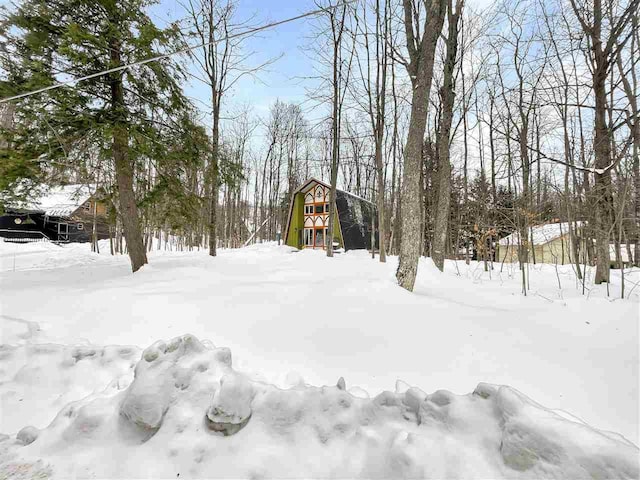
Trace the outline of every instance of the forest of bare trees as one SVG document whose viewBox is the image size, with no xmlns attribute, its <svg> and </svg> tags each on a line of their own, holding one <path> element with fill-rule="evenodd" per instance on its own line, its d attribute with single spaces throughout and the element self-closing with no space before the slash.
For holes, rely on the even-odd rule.
<svg viewBox="0 0 640 480">
<path fill-rule="evenodd" d="M 258 114 L 248 105 L 236 105 L 226 92 L 243 76 L 260 77 L 264 68 L 278 69 L 278 58 L 257 65 L 236 34 L 252 27 L 255 19 L 238 18 L 234 0 L 190 0 L 184 5 L 186 22 L 169 26 L 161 34 L 163 52 L 199 42 L 205 45 L 153 68 L 155 84 L 136 87 L 130 73 L 110 73 L 107 106 L 114 124 L 106 127 L 92 116 L 79 122 L 61 113 L 66 107 L 104 101 L 98 85 L 69 95 L 70 86 L 1 104 L 0 189 L 14 196 L 16 185 L 73 182 L 97 184 L 111 203 L 112 252 L 123 251 L 122 235 L 127 238 L 134 271 L 146 263 L 144 248 L 208 249 L 213 256 L 218 248 L 238 248 L 249 243 L 279 240 L 284 230 L 292 192 L 308 177 L 317 177 L 337 187 L 377 203 L 380 251 L 373 252 L 383 263 L 388 255 L 399 255 L 398 284 L 412 291 L 420 256 L 430 256 L 441 271 L 447 258 L 484 261 L 484 268 L 500 268 L 494 247 L 499 239 L 515 231 L 521 238 L 518 255 L 526 294 L 526 264 L 537 262 L 530 244 L 531 228 L 548 222 L 566 222 L 578 278 L 593 270 L 592 283 L 608 282 L 611 263 L 620 269 L 624 251 L 633 265 L 640 265 L 640 125 L 639 120 L 640 0 L 501 0 L 483 8 L 464 0 L 317 0 L 317 12 L 299 24 L 309 31 L 308 44 L 296 46 L 313 59 L 316 71 L 303 73 L 310 79 L 305 102 L 274 101 L 267 114 Z M 20 11 L 5 11 L 2 33 L 3 98 L 35 88 L 42 76 L 46 85 L 70 64 L 91 60 L 76 52 L 57 65 L 55 52 L 29 38 L 28 9 L 33 0 Z M 182 96 L 171 82 L 179 76 L 207 84 L 211 100 L 205 107 Z M 113 57 L 122 49 L 141 48 L 139 35 L 128 42 L 114 35 L 105 68 L 137 59 Z M 67 48 L 76 38 L 55 38 L 50 48 Z M 144 2 L 127 1 L 127 8 L 139 8 L 145 24 Z"/>
</svg>

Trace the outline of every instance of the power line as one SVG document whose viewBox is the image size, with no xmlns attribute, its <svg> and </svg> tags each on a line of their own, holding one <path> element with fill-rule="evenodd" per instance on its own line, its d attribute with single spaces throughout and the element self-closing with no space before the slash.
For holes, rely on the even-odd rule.
<svg viewBox="0 0 640 480">
<path fill-rule="evenodd" d="M 116 67 L 98 72 L 75 79 L 57 83 L 43 88 L 13 96 L 0 99 L 0 104 L 34 95 L 40 93 L 59 88 L 66 85 L 70 85 L 78 83 L 82 81 L 117 72 L 135 66 L 143 65 L 176 55 L 185 53 L 198 48 L 214 45 L 226 40 L 226 41 L 266 30 L 311 16 L 315 16 L 337 8 L 351 4 L 359 0 L 346 0 L 335 5 L 310 11 L 296 16 L 270 23 L 241 32 L 227 36 L 221 39 L 189 46 L 176 51 L 160 55 L 143 60 Z"/>
</svg>

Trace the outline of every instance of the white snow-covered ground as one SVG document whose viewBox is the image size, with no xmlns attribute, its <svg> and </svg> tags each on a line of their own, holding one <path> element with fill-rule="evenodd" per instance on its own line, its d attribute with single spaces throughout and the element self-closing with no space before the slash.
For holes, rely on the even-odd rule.
<svg viewBox="0 0 640 480">
<path fill-rule="evenodd" d="M 616 432 L 638 445 L 638 367 L 640 271 L 625 275 L 627 299 L 619 300 L 620 274 L 614 271 L 611 287 L 589 285 L 584 296 L 570 267 L 530 266 L 530 296 L 520 295 L 520 275 L 513 264 L 485 273 L 481 265 L 448 262 L 442 275 L 427 258 L 422 261 L 414 294 L 394 285 L 395 257 L 385 265 L 370 260 L 365 252 L 351 252 L 328 259 L 321 253 L 267 245 L 223 251 L 214 260 L 202 252 L 152 252 L 149 265 L 131 275 L 127 257 L 91 254 L 87 245 L 0 244 L 0 431 L 12 437 L 0 442 L 0 474 L 32 476 L 175 477 L 172 468 L 182 467 L 182 476 L 276 476 L 301 477 L 356 476 L 523 477 L 638 476 L 638 448 L 617 436 L 592 429 Z M 208 444 L 200 422 L 223 374 L 242 377 L 250 387 L 255 419 L 229 442 Z M 186 380 L 168 389 L 155 374 L 135 381 L 148 386 L 162 406 L 124 402 L 142 388 L 132 383 L 134 368 L 146 372 L 141 350 L 160 339 L 168 340 L 188 333 L 207 342 L 186 341 L 193 345 L 157 371 Z M 341 375 L 347 380 L 348 400 L 356 409 L 345 415 L 333 411 L 346 393 L 336 389 L 302 388 L 306 385 L 334 385 Z M 294 458 L 280 469 L 267 467 L 311 429 L 317 434 L 307 447 L 290 451 Z M 140 434 L 139 412 L 165 421 Z M 126 462 L 127 446 L 156 433 Z M 110 448 L 120 452 L 111 463 L 104 458 Z M 430 392 L 445 389 L 455 393 L 424 394 L 408 385 Z M 212 345 L 233 351 L 233 370 L 227 363 L 228 351 Z M 22 431 L 19 442 L 14 435 L 28 424 L 36 429 Z M 233 469 L 241 457 L 247 468 Z M 20 446 L 37 435 L 39 439 L 26 447 Z M 482 382 L 510 387 L 481 386 Z M 191 432 L 183 439 L 175 432 Z M 197 367 L 203 362 L 218 367 Z"/>
</svg>

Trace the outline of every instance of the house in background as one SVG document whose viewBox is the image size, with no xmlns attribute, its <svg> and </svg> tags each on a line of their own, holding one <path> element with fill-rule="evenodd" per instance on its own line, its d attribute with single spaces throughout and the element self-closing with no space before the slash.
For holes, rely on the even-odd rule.
<svg viewBox="0 0 640 480">
<path fill-rule="evenodd" d="M 86 242 L 91 241 L 94 217 L 95 213 L 98 239 L 104 239 L 109 237 L 107 218 L 107 204 L 99 199 L 95 187 L 84 185 L 66 185 L 50 187 L 47 191 L 29 202 L 13 203 L 4 206 L 4 212 L 0 217 L 0 236 L 9 241 L 51 240 L 57 242 Z"/>
<path fill-rule="evenodd" d="M 530 227 L 528 238 L 522 243 L 527 246 L 529 254 L 528 258 L 530 262 L 535 258 L 536 263 L 546 263 L 563 265 L 572 263 L 575 259 L 574 250 L 569 233 L 569 223 L 551 223 Z M 520 231 L 516 231 L 499 240 L 496 261 L 508 263 L 518 262 L 518 251 L 521 244 Z M 577 227 L 580 231 L 582 227 L 581 222 L 577 222 Z"/>
<path fill-rule="evenodd" d="M 620 243 L 620 259 L 624 268 L 631 267 L 633 264 L 632 257 L 633 259 L 633 253 L 635 250 L 635 244 L 630 244 Z M 618 258 L 615 244 L 610 244 L 609 247 L 610 260 L 610 264 L 611 268 L 616 269 L 620 268 L 620 263 L 618 260 Z"/>
<path fill-rule="evenodd" d="M 291 200 L 284 238 L 287 245 L 300 249 L 324 249 L 327 243 L 328 230 L 329 202 L 330 185 L 312 177 L 293 193 Z M 364 249 L 371 249 L 372 226 L 377 215 L 377 211 L 374 204 L 360 197 L 338 189 L 336 195 L 336 205 L 337 215 L 335 219 L 333 241 L 336 246 L 345 250 Z M 378 233 L 377 228 L 374 232 L 374 244 L 377 249 Z"/>
</svg>

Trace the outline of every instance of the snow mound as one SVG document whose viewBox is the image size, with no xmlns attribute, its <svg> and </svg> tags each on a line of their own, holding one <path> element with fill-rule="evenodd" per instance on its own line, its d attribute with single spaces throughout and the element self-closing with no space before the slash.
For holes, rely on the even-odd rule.
<svg viewBox="0 0 640 480">
<path fill-rule="evenodd" d="M 566 419 L 541 406 L 508 386 L 481 384 L 469 395 L 455 395 L 443 389 L 430 394 L 399 381 L 394 392 L 385 391 L 371 399 L 361 393 L 351 395 L 343 378 L 335 386 L 315 387 L 299 384 L 287 390 L 253 380 L 232 368 L 230 351 L 187 334 L 167 342 L 157 342 L 145 350 L 137 364 L 133 381 L 125 390 L 108 389 L 65 406 L 46 429 L 25 428 L 15 437 L 0 438 L 0 478 L 19 474 L 28 479 L 42 474 L 52 478 L 178 478 L 193 477 L 222 478 L 461 478 L 638 478 L 638 448 L 623 438 Z"/>
<path fill-rule="evenodd" d="M 27 420 L 31 426 L 45 428 L 59 411 L 69 403 L 103 391 L 123 391 L 131 382 L 135 365 L 140 356 L 140 348 L 128 346 L 60 345 L 51 343 L 16 345 L 0 344 L 0 433 L 16 433 L 24 427 Z M 16 324 L 25 328 L 25 324 Z"/>
</svg>

